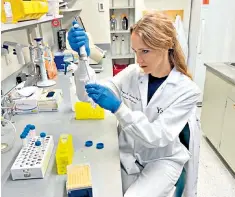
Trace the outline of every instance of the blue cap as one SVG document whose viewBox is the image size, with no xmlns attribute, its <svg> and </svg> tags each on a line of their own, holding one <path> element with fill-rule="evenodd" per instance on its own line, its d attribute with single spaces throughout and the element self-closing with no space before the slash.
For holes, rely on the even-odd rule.
<svg viewBox="0 0 235 197">
<path fill-rule="evenodd" d="M 46 133 L 45 132 L 41 132 L 40 135 L 40 137 L 44 138 L 45 136 L 46 138 Z"/>
<path fill-rule="evenodd" d="M 97 143 L 96 148 L 99 149 L 103 149 L 104 148 L 104 144 L 102 143 Z"/>
<path fill-rule="evenodd" d="M 33 130 L 36 128 L 35 125 L 30 125 L 30 129 Z"/>
<path fill-rule="evenodd" d="M 31 128 L 31 124 L 28 124 L 28 126 L 27 124 L 25 128 Z"/>
<path fill-rule="evenodd" d="M 21 139 L 25 139 L 26 137 L 26 136 L 23 132 L 20 136 Z"/>
<path fill-rule="evenodd" d="M 93 142 L 91 141 L 86 141 L 85 146 L 87 147 L 91 147 L 93 144 Z"/>
<path fill-rule="evenodd" d="M 37 42 L 41 41 L 43 39 L 41 38 L 35 38 L 34 40 Z"/>
<path fill-rule="evenodd" d="M 41 145 L 41 141 L 36 141 L 35 144 L 35 146 L 40 146 Z"/>
<path fill-rule="evenodd" d="M 25 127 L 23 132 L 30 132 L 30 128 L 29 127 Z"/>
</svg>

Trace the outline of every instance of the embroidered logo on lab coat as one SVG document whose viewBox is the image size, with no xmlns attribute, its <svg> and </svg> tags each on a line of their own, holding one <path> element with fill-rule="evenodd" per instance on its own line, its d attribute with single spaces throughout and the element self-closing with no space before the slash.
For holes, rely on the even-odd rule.
<svg viewBox="0 0 235 197">
<path fill-rule="evenodd" d="M 121 93 L 122 97 L 126 99 L 135 104 L 138 104 L 136 103 L 141 101 L 141 98 L 139 98 L 130 94 L 131 93 L 125 92 L 122 90 L 121 89 Z"/>
<path fill-rule="evenodd" d="M 159 107 L 157 107 L 157 113 L 159 114 L 163 113 L 163 109 Z"/>
</svg>

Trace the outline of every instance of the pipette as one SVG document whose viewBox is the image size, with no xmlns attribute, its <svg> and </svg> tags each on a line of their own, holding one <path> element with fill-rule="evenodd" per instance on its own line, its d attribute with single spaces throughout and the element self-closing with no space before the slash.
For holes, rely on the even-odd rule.
<svg viewBox="0 0 235 197">
<path fill-rule="evenodd" d="M 85 65 L 86 72 L 88 79 L 89 80 L 85 83 L 89 83 L 91 82 L 91 78 L 88 71 L 88 59 L 85 47 L 85 46 L 84 44 L 81 48 L 80 46 L 80 53 L 79 57 L 80 63 L 81 65 L 83 61 L 84 63 L 84 67 Z M 96 106 L 96 102 L 95 104 L 94 102 L 90 97 L 90 102 L 93 108 L 97 107 Z M 79 28 L 79 24 L 74 24 L 73 28 L 74 27 L 75 28 Z M 75 18 L 74 18 L 76 22 L 77 20 L 76 16 Z"/>
</svg>

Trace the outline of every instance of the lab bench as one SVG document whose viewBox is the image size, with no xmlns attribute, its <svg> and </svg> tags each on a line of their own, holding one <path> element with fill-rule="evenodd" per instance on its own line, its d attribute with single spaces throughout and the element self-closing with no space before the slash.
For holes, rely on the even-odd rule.
<svg viewBox="0 0 235 197">
<path fill-rule="evenodd" d="M 74 119 L 74 114 L 71 109 L 69 89 L 69 78 L 60 73 L 57 82 L 57 88 L 61 88 L 63 92 L 63 101 L 58 112 L 48 112 L 35 114 L 19 115 L 13 117 L 17 131 L 16 141 L 13 148 L 8 152 L 2 154 L 1 168 L 2 172 L 1 176 L 2 180 L 2 197 L 9 197 L 17 196 L 28 197 L 62 197 L 67 196 L 65 184 L 66 184 L 66 175 L 57 175 L 55 157 L 55 152 L 60 134 L 67 133 L 73 135 L 73 143 L 75 152 L 73 162 L 74 164 L 83 163 L 90 163 L 91 167 L 92 180 L 93 196 L 96 197 L 122 197 L 122 191 L 120 167 L 119 148 L 118 143 L 117 122 L 115 116 L 106 111 L 104 120 L 84 120 L 80 121 Z M 37 135 L 43 131 L 54 137 L 55 145 L 44 179 L 33 179 L 12 181 L 10 173 L 10 169 L 22 145 L 19 135 L 27 124 L 34 124 L 36 127 Z M 88 139 L 93 141 L 93 147 L 85 147 L 85 143 Z M 104 143 L 104 149 L 96 149 L 96 144 L 100 142 Z M 105 76 L 105 73 L 101 73 L 101 78 Z"/>
<path fill-rule="evenodd" d="M 235 67 L 229 64 L 223 63 L 211 63 L 204 65 L 207 67 L 203 102 L 201 118 L 202 129 L 206 136 L 212 144 L 221 155 L 235 173 L 235 145 L 234 141 L 235 137 Z"/>
</svg>

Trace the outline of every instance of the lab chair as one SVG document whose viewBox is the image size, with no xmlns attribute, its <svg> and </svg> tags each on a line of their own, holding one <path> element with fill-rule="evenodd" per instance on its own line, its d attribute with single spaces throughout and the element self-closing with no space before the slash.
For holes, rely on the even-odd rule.
<svg viewBox="0 0 235 197">
<path fill-rule="evenodd" d="M 175 186 L 176 188 L 175 192 L 175 196 L 173 197 L 182 197 L 184 190 L 186 182 L 186 172 L 184 167 L 182 171 L 182 172 L 178 181 L 177 182 Z M 189 124 L 187 123 L 183 130 L 181 132 L 179 136 L 181 143 L 189 150 L 190 134 Z"/>
</svg>

